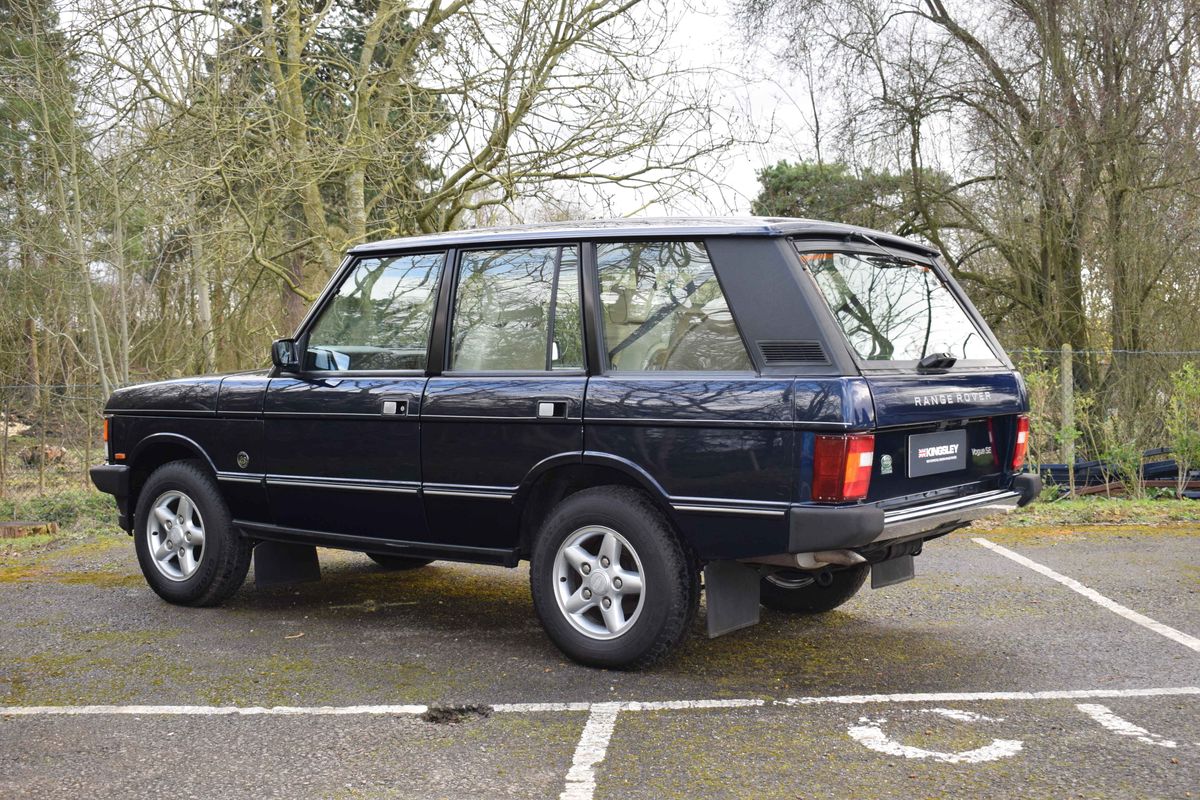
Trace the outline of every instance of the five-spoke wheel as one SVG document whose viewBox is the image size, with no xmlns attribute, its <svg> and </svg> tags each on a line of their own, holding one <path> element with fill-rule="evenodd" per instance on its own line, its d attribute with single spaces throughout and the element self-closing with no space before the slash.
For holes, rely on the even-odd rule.
<svg viewBox="0 0 1200 800">
<path fill-rule="evenodd" d="M 149 475 L 140 489 L 135 516 L 134 543 L 141 569 L 149 585 L 162 598 L 173 603 L 196 606 L 217 604 L 231 594 L 243 583 L 250 564 L 252 543 L 233 527 L 229 510 L 212 475 L 202 463 L 194 461 L 175 461 L 160 466 Z"/>
<path fill-rule="evenodd" d="M 583 490 L 564 498 L 543 523 L 532 548 L 530 578 L 535 608 L 550 638 L 567 656 L 589 665 L 625 668 L 643 667 L 669 654 L 685 636 L 698 606 L 699 584 L 697 567 L 666 518 L 643 493 L 627 487 L 608 486 Z"/>
<path fill-rule="evenodd" d="M 163 576 L 172 581 L 185 581 L 195 573 L 204 556 L 204 521 L 193 500 L 180 490 L 170 490 L 157 497 L 154 501 L 147 521 L 146 534 L 154 565 Z"/>
<path fill-rule="evenodd" d="M 626 538 L 613 529 L 598 524 L 580 528 L 569 535 L 558 549 L 554 564 L 555 594 L 560 609 L 575 629 L 595 639 L 609 639 L 619 636 L 636 623 L 644 605 L 642 562 L 637 553 Z"/>
</svg>

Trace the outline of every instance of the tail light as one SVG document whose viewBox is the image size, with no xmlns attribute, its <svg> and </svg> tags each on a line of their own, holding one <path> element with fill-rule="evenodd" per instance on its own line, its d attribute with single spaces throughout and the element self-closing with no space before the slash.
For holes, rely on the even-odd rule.
<svg viewBox="0 0 1200 800">
<path fill-rule="evenodd" d="M 107 443 L 109 440 L 109 418 L 105 417 L 104 416 L 102 426 L 102 441 Z"/>
<path fill-rule="evenodd" d="M 873 462 L 874 438 L 872 434 L 842 435 L 816 435 L 814 448 L 812 495 L 814 500 L 829 502 L 854 501 L 864 499 L 868 493 Z"/>
<path fill-rule="evenodd" d="M 1030 428 L 1028 415 L 1020 415 L 1017 419 L 1017 425 L 1016 436 L 1011 465 L 1013 471 L 1018 471 L 1022 469 L 1024 465 L 1028 449 L 1028 441 Z"/>
</svg>

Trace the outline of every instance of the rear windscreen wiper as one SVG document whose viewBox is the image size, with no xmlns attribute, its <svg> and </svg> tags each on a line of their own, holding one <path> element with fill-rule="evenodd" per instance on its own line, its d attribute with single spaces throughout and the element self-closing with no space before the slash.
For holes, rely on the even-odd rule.
<svg viewBox="0 0 1200 800">
<path fill-rule="evenodd" d="M 917 371 L 922 373 L 931 372 L 940 372 L 948 370 L 956 363 L 957 359 L 952 354 L 943 352 L 944 353 L 932 353 L 920 359 L 917 363 Z"/>
</svg>

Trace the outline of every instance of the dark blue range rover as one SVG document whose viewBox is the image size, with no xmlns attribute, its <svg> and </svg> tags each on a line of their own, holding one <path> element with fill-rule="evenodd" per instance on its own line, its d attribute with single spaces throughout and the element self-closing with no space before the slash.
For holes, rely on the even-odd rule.
<svg viewBox="0 0 1200 800">
<path fill-rule="evenodd" d="M 91 470 L 97 487 L 114 495 L 149 585 L 170 603 L 217 604 L 241 586 L 254 554 L 257 581 L 312 577 L 316 545 L 362 551 L 384 567 L 406 570 L 440 559 L 510 566 L 528 559 L 536 611 L 554 644 L 582 663 L 614 667 L 643 666 L 669 653 L 686 634 L 698 609 L 703 571 L 710 636 L 757 622 L 759 605 L 794 613 L 826 612 L 851 598 L 870 574 L 874 588 L 907 579 L 924 544 L 984 515 L 1027 503 L 1039 493 L 1038 477 L 1022 473 L 1028 429 L 1025 387 L 995 337 L 929 248 L 884 233 L 804 219 L 626 220 L 454 232 L 356 246 L 292 338 L 274 343 L 271 371 L 186 379 L 122 388 L 109 399 L 108 462 Z"/>
</svg>

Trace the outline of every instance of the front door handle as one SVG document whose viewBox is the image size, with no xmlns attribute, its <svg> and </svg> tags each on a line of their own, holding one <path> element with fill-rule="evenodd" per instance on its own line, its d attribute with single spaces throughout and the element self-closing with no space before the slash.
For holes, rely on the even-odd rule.
<svg viewBox="0 0 1200 800">
<path fill-rule="evenodd" d="M 382 414 L 387 415 L 392 415 L 403 416 L 408 414 L 408 400 L 384 400 L 382 403 Z"/>
<path fill-rule="evenodd" d="M 567 414 L 567 401 L 541 400 L 537 404 L 537 417 L 542 419 L 557 418 L 566 418 Z"/>
</svg>

